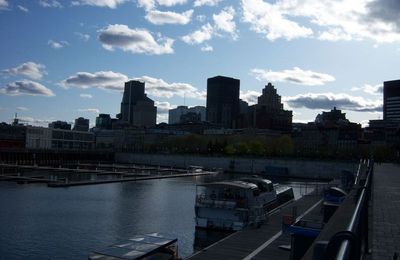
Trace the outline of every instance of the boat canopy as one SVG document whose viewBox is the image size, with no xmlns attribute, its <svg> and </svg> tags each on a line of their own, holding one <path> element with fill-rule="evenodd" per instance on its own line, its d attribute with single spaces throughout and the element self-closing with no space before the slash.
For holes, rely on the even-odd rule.
<svg viewBox="0 0 400 260">
<path fill-rule="evenodd" d="M 166 236 L 168 235 L 157 233 L 152 233 L 150 234 L 140 235 L 133 237 L 129 239 L 116 244 L 114 244 L 103 249 L 94 251 L 92 253 L 88 258 L 92 260 L 97 259 L 141 259 L 145 257 L 151 256 L 153 254 L 167 249 L 167 247 L 177 242 L 177 239 Z"/>
<path fill-rule="evenodd" d="M 199 186 L 210 187 L 229 187 L 243 189 L 256 189 L 258 188 L 257 185 L 256 185 L 252 183 L 241 181 L 224 181 L 220 182 L 216 182 L 210 183 L 199 184 Z"/>
</svg>

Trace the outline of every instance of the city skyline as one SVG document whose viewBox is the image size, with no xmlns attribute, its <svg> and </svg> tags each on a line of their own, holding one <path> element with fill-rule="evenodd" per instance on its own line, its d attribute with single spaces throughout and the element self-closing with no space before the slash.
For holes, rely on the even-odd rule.
<svg viewBox="0 0 400 260">
<path fill-rule="evenodd" d="M 89 118 L 92 127 L 99 112 L 110 114 L 114 117 L 119 111 L 124 83 L 130 79 L 138 79 L 146 82 L 146 92 L 151 99 L 155 100 L 158 111 L 157 123 L 167 122 L 168 110 L 184 104 L 190 106 L 205 105 L 207 78 L 219 75 L 240 79 L 240 97 L 251 104 L 255 103 L 265 85 L 270 81 L 282 97 L 285 109 L 293 110 L 293 122 L 313 121 L 321 111 L 328 111 L 335 106 L 345 112 L 350 120 L 364 124 L 370 119 L 382 118 L 382 82 L 400 78 L 398 72 L 400 52 L 400 25 L 395 14 L 400 11 L 400 5 L 392 1 L 355 1 L 350 4 L 343 1 L 332 1 L 330 5 L 324 5 L 324 1 L 292 1 L 282 0 L 274 1 L 250 0 L 234 1 L 200 0 L 193 1 L 177 0 L 139 1 L 111 0 L 92 1 L 86 0 L 62 1 L 10 1 L 0 0 L 0 29 L 3 35 L 0 52 L 3 57 L 0 61 L 0 121 L 10 122 L 16 113 L 29 124 L 38 125 L 57 120 L 72 121 L 79 117 Z"/>
</svg>

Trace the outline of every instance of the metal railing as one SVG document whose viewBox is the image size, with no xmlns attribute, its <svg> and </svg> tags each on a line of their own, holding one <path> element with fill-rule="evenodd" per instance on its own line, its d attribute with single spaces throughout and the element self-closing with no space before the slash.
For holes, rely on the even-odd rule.
<svg viewBox="0 0 400 260">
<path fill-rule="evenodd" d="M 367 163 L 367 174 L 365 182 L 360 177 L 358 185 L 358 192 L 359 194 L 354 212 L 347 227 L 344 231 L 337 232 L 329 241 L 325 250 L 324 259 L 346 260 L 349 259 L 360 259 L 369 251 L 368 236 L 368 205 L 370 198 L 373 169 L 373 161 L 369 160 Z"/>
</svg>

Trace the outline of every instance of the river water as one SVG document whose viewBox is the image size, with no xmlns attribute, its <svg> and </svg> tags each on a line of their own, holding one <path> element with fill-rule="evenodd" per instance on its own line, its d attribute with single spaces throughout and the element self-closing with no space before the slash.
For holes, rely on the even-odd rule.
<svg viewBox="0 0 400 260">
<path fill-rule="evenodd" d="M 50 188 L 41 184 L 21 185 L 9 182 L 0 182 L 0 259 L 86 259 L 91 251 L 110 245 L 138 234 L 157 232 L 167 233 L 178 238 L 179 252 L 180 256 L 187 257 L 193 253 L 193 247 L 195 230 L 194 211 L 196 184 L 202 181 L 201 177 L 155 180 L 62 188 Z M 299 189 L 295 187 L 295 192 L 298 198 Z"/>
</svg>

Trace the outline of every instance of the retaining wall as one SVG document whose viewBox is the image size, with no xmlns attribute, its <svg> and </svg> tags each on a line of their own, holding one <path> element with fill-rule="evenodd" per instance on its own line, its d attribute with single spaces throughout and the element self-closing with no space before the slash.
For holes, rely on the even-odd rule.
<svg viewBox="0 0 400 260">
<path fill-rule="evenodd" d="M 231 171 L 243 173 L 258 173 L 268 170 L 278 169 L 275 175 L 286 175 L 283 173 L 279 172 L 279 168 L 287 168 L 288 177 L 317 178 L 335 178 L 339 177 L 344 169 L 353 173 L 357 172 L 358 162 L 317 161 L 313 160 L 277 159 L 258 159 L 238 157 L 219 157 L 203 156 L 181 155 L 142 154 L 132 153 L 116 153 L 115 160 L 118 163 L 130 163 L 185 168 L 191 165 L 203 166 L 205 168 L 219 168 L 225 171 Z"/>
</svg>

